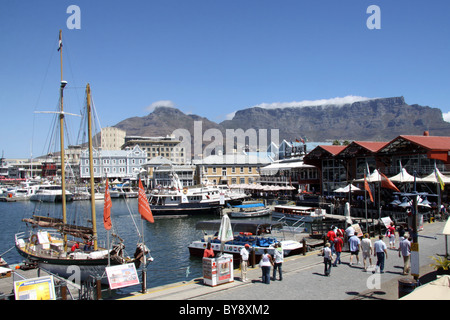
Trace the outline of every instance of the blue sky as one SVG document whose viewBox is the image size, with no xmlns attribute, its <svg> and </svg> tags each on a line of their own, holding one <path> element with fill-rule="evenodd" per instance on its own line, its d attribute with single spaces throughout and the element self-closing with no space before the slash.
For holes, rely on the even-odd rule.
<svg viewBox="0 0 450 320">
<path fill-rule="evenodd" d="M 3 139 L 0 146 L 6 158 L 22 157 L 37 156 L 44 152 L 52 116 L 34 113 L 39 110 L 56 110 L 58 101 L 59 74 L 58 33 L 62 28 L 64 48 L 64 77 L 69 83 L 65 92 L 66 110 L 78 114 L 84 99 L 84 86 L 89 82 L 102 127 L 114 125 L 128 117 L 148 115 L 157 100 L 220 123 L 236 110 L 263 104 L 285 103 L 353 96 L 370 98 L 404 96 L 407 103 L 439 108 L 445 113 L 450 112 L 450 18 L 450 1 L 324 0 L 320 1 L 286 0 L 210 0 L 60 1 L 2 0 L 0 4 L 0 101 Z M 370 5 L 378 5 L 381 13 L 381 30 L 369 30 L 365 22 L 372 15 L 365 12 Z M 70 5 L 77 5 L 81 11 L 81 29 L 67 29 L 67 21 L 72 16 L 65 11 Z M 73 125 L 69 130 L 77 131 L 79 126 Z"/>
</svg>

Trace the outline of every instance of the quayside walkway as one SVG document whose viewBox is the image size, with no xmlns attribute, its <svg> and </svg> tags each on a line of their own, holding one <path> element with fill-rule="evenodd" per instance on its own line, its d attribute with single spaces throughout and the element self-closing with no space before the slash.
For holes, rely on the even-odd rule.
<svg viewBox="0 0 450 320">
<path fill-rule="evenodd" d="M 365 272 L 362 264 L 349 266 L 350 253 L 344 251 L 341 256 L 342 264 L 332 268 L 331 274 L 328 278 L 323 274 L 324 269 L 323 260 L 318 251 L 311 251 L 304 256 L 300 255 L 286 258 L 283 264 L 283 281 L 272 281 L 269 285 L 261 283 L 261 271 L 259 267 L 250 268 L 248 272 L 249 283 L 240 282 L 240 271 L 235 265 L 234 276 L 234 282 L 212 287 L 203 284 L 203 279 L 199 278 L 189 282 L 182 282 L 149 289 L 145 294 L 137 292 L 118 299 L 123 300 L 221 300 L 236 301 L 299 300 L 398 300 L 399 280 L 406 278 L 413 279 L 413 276 L 403 276 L 403 259 L 399 257 L 397 251 L 388 249 L 388 258 L 385 264 L 385 270 L 384 274 Z M 433 262 L 431 256 L 446 254 L 446 240 L 442 232 L 445 222 L 425 223 L 424 230 L 419 232 L 420 274 L 419 281 L 423 284 L 436 278 L 434 270 L 429 264 Z M 372 257 L 372 263 L 376 264 L 376 257 Z"/>
</svg>

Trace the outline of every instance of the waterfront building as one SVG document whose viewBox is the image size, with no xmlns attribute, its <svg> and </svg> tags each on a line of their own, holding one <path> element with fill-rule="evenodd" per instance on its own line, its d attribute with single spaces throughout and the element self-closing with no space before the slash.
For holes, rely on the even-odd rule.
<svg viewBox="0 0 450 320">
<path fill-rule="evenodd" d="M 251 184 L 257 181 L 260 176 L 260 168 L 266 166 L 273 161 L 268 157 L 245 154 L 239 154 L 235 154 L 215 155 L 211 155 L 201 160 L 195 160 L 194 162 L 197 166 L 198 177 L 202 183 L 207 182 L 213 184 L 226 184 L 230 185 L 241 184 Z"/>
<path fill-rule="evenodd" d="M 278 160 L 260 169 L 260 176 L 257 182 L 263 185 L 282 186 L 293 186 L 299 193 L 306 192 L 311 192 L 315 191 L 320 183 L 318 171 L 315 166 L 304 163 L 302 158 L 294 158 L 292 159 Z"/>
<path fill-rule="evenodd" d="M 113 179 L 117 179 L 126 180 L 124 179 L 136 180 L 143 169 L 142 167 L 146 162 L 147 156 L 147 152 L 142 150 L 137 144 L 132 148 L 125 148 L 125 150 L 102 150 L 94 149 L 93 154 L 94 179 L 103 179 L 107 177 Z M 90 174 L 89 167 L 89 155 L 88 148 L 82 151 L 80 158 L 80 175 L 81 179 L 89 179 Z"/>
<path fill-rule="evenodd" d="M 364 177 L 364 173 L 372 173 L 375 169 L 389 177 L 398 174 L 402 168 L 412 175 L 416 174 L 418 178 L 434 173 L 435 167 L 443 174 L 450 174 L 450 137 L 430 136 L 426 131 L 423 136 L 401 135 L 390 141 L 378 142 L 352 141 L 348 146 L 318 146 L 304 157 L 304 163 L 317 166 L 320 178 L 320 194 L 325 195 L 330 194 L 336 189 L 344 186 L 350 182 Z"/>
<path fill-rule="evenodd" d="M 103 150 L 121 150 L 121 148 L 124 144 L 125 143 L 126 131 L 113 127 L 107 127 L 101 129 L 101 146 Z"/>
<path fill-rule="evenodd" d="M 149 161 L 153 158 L 158 157 L 163 157 L 168 159 L 175 164 L 187 164 L 190 157 L 181 145 L 181 141 L 177 139 L 173 136 L 159 137 L 152 137 L 130 136 L 125 137 L 125 143 L 123 147 L 131 147 L 137 145 L 143 150 L 147 152 L 147 161 Z"/>
<path fill-rule="evenodd" d="M 195 174 L 196 175 L 196 165 L 181 165 L 175 164 L 171 161 L 160 156 L 153 158 L 144 165 L 148 175 L 148 182 L 149 188 L 155 188 L 159 186 L 164 187 L 168 187 L 172 185 L 172 176 L 175 172 L 184 187 L 191 186 L 196 184 Z"/>
</svg>

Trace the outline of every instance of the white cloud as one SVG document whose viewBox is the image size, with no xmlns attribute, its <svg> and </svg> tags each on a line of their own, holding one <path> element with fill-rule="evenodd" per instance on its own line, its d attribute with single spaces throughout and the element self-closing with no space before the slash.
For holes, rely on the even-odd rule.
<svg viewBox="0 0 450 320">
<path fill-rule="evenodd" d="M 169 100 L 160 100 L 154 102 L 150 105 L 145 108 L 147 110 L 145 111 L 153 112 L 156 107 L 168 107 L 173 108 L 175 107 L 175 103 L 173 101 Z"/>
<path fill-rule="evenodd" d="M 358 96 L 348 96 L 344 97 L 338 97 L 329 99 L 309 100 L 286 102 L 263 103 L 261 104 L 255 105 L 252 107 L 257 107 L 269 109 L 284 108 L 295 108 L 295 107 L 299 108 L 303 107 L 320 106 L 325 106 L 334 105 L 341 106 L 347 104 L 349 104 L 360 101 L 364 101 L 373 99 L 375 98 L 370 98 Z"/>
<path fill-rule="evenodd" d="M 232 120 L 234 117 L 237 111 L 235 111 L 226 115 L 226 120 Z"/>
<path fill-rule="evenodd" d="M 450 122 L 450 112 L 446 112 L 448 113 L 443 113 L 443 117 L 444 121 L 449 122 Z"/>
<path fill-rule="evenodd" d="M 349 96 L 332 98 L 330 99 L 308 100 L 288 102 L 263 103 L 249 107 L 250 108 L 256 107 L 268 109 L 287 108 L 296 108 L 318 106 L 328 106 L 333 105 L 338 106 L 342 106 L 346 104 L 351 104 L 355 102 L 371 100 L 376 98 L 370 98 L 359 96 L 353 96 Z M 236 113 L 235 111 L 226 115 L 226 120 L 232 120 Z M 450 119 L 450 112 L 449 117 Z"/>
</svg>

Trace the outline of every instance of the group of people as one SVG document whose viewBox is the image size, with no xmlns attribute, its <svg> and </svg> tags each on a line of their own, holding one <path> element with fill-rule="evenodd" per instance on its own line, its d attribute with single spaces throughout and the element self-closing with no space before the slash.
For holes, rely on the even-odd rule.
<svg viewBox="0 0 450 320">
<path fill-rule="evenodd" d="M 284 255 L 283 250 L 280 243 L 275 243 L 274 247 L 273 256 L 269 254 L 267 249 L 264 249 L 264 253 L 262 255 L 259 263 L 262 273 L 262 283 L 269 284 L 271 279 L 270 274 L 271 266 L 273 269 L 272 280 L 276 280 L 277 269 L 278 271 L 278 280 L 282 282 L 282 264 L 284 260 Z M 249 255 L 250 253 L 248 243 L 240 250 L 241 262 L 241 280 L 244 282 L 248 282 L 247 273 Z"/>
<path fill-rule="evenodd" d="M 324 276 L 330 276 L 331 270 L 331 266 L 335 267 L 341 263 L 341 255 L 344 244 L 344 237 L 348 244 L 350 253 L 350 258 L 349 265 L 352 266 L 356 256 L 356 264 L 360 265 L 360 251 L 362 254 L 362 258 L 364 266 L 364 271 L 368 271 L 373 266 L 372 261 L 372 255 L 377 258 L 376 265 L 374 271 L 378 270 L 380 273 L 384 273 L 385 261 L 388 257 L 387 245 L 384 240 L 384 235 L 379 235 L 378 240 L 372 244 L 368 233 L 364 234 L 362 239 L 359 238 L 352 226 L 348 227 L 345 231 L 336 227 L 332 226 L 327 234 L 327 241 L 322 252 L 324 263 Z M 403 257 L 404 262 L 403 275 L 409 274 L 410 270 L 411 238 L 402 227 L 398 229 L 399 238 L 399 248 L 395 247 L 396 231 L 394 223 L 392 221 L 386 232 L 386 236 L 389 240 L 389 249 L 398 251 L 399 257 Z"/>
<path fill-rule="evenodd" d="M 364 267 L 364 271 L 369 271 L 369 269 L 374 267 L 373 272 L 377 270 L 381 273 L 384 273 L 385 261 L 388 257 L 388 247 L 384 240 L 385 235 L 379 235 L 378 239 L 373 244 L 368 233 L 364 234 L 362 239 L 360 239 L 352 226 L 348 227 L 345 231 L 336 227 L 332 226 L 326 236 L 327 241 L 322 251 L 324 266 L 324 276 L 330 276 L 332 267 L 337 267 L 341 262 L 341 255 L 344 245 L 344 241 L 348 243 L 350 254 L 349 266 L 354 265 L 354 259 L 356 259 L 356 264 L 361 265 L 359 252 L 362 252 L 362 260 Z M 409 274 L 410 270 L 411 238 L 402 227 L 396 230 L 393 221 L 386 231 L 386 236 L 389 240 L 389 249 L 398 251 L 399 257 L 403 257 L 404 262 L 403 275 Z M 269 254 L 267 249 L 264 250 L 259 263 L 262 273 L 262 282 L 266 284 L 270 284 L 270 271 L 273 266 L 272 280 L 276 280 L 276 274 L 278 269 L 279 280 L 283 280 L 282 273 L 282 266 L 284 258 L 283 250 L 280 243 L 275 243 L 273 256 Z M 247 244 L 240 249 L 240 255 L 241 281 L 248 282 L 247 272 L 250 254 L 250 246 Z M 204 257 L 214 257 L 214 253 L 209 242 L 204 252 Z M 395 248 L 396 231 L 399 236 L 399 247 Z M 372 265 L 372 255 L 377 258 L 376 266 Z"/>
<path fill-rule="evenodd" d="M 273 274 L 272 279 L 276 281 L 276 275 L 278 270 L 278 280 L 282 282 L 282 264 L 284 260 L 284 253 L 280 243 L 275 243 L 273 256 L 269 254 L 267 249 L 264 249 L 264 253 L 262 255 L 260 260 L 259 265 L 262 271 L 262 282 L 266 284 L 270 284 L 271 279 L 270 274 L 271 267 L 273 267 Z M 247 275 L 250 253 L 250 248 L 249 244 L 245 244 L 240 251 L 240 257 L 241 279 L 244 283 L 249 281 Z M 207 247 L 204 251 L 203 257 L 210 258 L 214 257 L 214 252 L 212 248 L 210 243 L 208 243 Z"/>
</svg>

